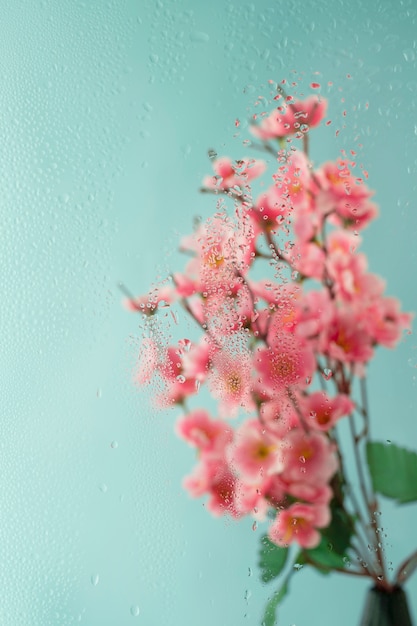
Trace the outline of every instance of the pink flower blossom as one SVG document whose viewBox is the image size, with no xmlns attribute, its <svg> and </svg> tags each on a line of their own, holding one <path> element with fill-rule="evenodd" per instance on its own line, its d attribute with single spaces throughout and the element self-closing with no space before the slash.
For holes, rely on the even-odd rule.
<svg viewBox="0 0 417 626">
<path fill-rule="evenodd" d="M 238 161 L 233 161 L 228 157 L 222 157 L 213 161 L 214 176 L 208 176 L 203 179 L 203 187 L 210 189 L 232 189 L 235 187 L 243 187 L 251 180 L 260 176 L 266 170 L 266 163 L 260 160 L 250 159 L 246 158 Z"/>
<path fill-rule="evenodd" d="M 290 506 L 289 508 L 279 512 L 275 520 L 269 529 L 268 534 L 271 541 L 280 546 L 286 547 L 293 543 L 298 543 L 302 548 L 309 549 L 316 547 L 320 542 L 321 536 L 317 528 L 323 528 L 328 526 L 331 520 L 330 511 L 328 507 L 324 505 L 315 505 L 296 503 Z"/>
<path fill-rule="evenodd" d="M 127 310 L 134 312 L 140 312 L 146 315 L 151 315 L 156 312 L 157 308 L 166 307 L 173 303 L 177 298 L 177 293 L 175 287 L 170 284 L 167 285 L 157 286 L 147 294 L 132 298 L 126 298 L 123 300 L 123 304 Z"/>
<path fill-rule="evenodd" d="M 373 357 L 373 341 L 366 328 L 363 311 L 362 309 L 345 308 L 336 310 L 332 321 L 321 338 L 321 351 L 329 355 L 330 357 L 345 363 L 357 363 L 362 364 L 367 362 Z"/>
<path fill-rule="evenodd" d="M 320 99 L 316 96 L 311 96 L 304 100 L 298 100 L 284 103 L 278 107 L 268 116 L 262 119 L 260 124 L 251 126 L 251 130 L 254 135 L 265 141 L 271 139 L 279 139 L 295 133 L 306 133 L 308 129 L 318 125 L 325 115 L 327 106 L 326 100 Z"/>
<path fill-rule="evenodd" d="M 210 295 L 223 296 L 232 292 L 233 286 L 237 284 L 239 275 L 246 275 L 255 257 L 254 236 L 247 217 L 237 213 L 234 220 L 221 213 L 216 213 L 211 219 L 200 225 L 192 235 L 181 239 L 181 249 L 194 255 L 187 265 L 186 274 L 192 285 L 191 293 L 200 292 L 205 297 Z M 188 282 L 182 278 L 182 282 L 185 286 Z"/>
<path fill-rule="evenodd" d="M 212 419 L 207 411 L 200 409 L 192 411 L 178 421 L 176 428 L 177 434 L 191 444 L 205 452 L 210 452 L 223 453 L 225 446 L 233 440 L 233 431 L 224 421 L 217 419 Z"/>
<path fill-rule="evenodd" d="M 300 427 L 291 431 L 284 437 L 283 442 L 282 454 L 283 470 L 281 474 L 282 479 L 288 483 L 294 483 L 303 482 L 314 485 L 325 484 L 328 482 L 337 470 L 338 464 L 334 447 L 325 435 L 316 431 L 307 434 Z"/>
<path fill-rule="evenodd" d="M 364 327 L 372 338 L 374 342 L 389 348 L 394 348 L 400 339 L 404 330 L 411 329 L 413 314 L 401 312 L 399 300 L 391 297 L 380 298 L 375 300 L 366 307 L 363 314 Z"/>
<path fill-rule="evenodd" d="M 279 440 L 273 437 L 264 429 L 259 420 L 247 420 L 237 431 L 233 446 L 229 446 L 229 461 L 231 465 L 239 474 L 245 482 L 259 483 L 265 477 L 270 474 L 279 472 L 282 468 Z"/>
<path fill-rule="evenodd" d="M 361 178 L 353 176 L 347 161 L 340 159 L 335 163 L 325 163 L 315 174 L 315 179 L 318 183 L 319 189 L 316 198 L 316 203 L 320 204 L 323 211 L 332 215 L 331 221 L 346 228 L 362 229 L 377 216 L 378 212 L 377 206 L 369 201 L 372 193 L 366 186 Z"/>
<path fill-rule="evenodd" d="M 275 345 L 265 348 L 261 348 L 256 351 L 254 357 L 254 365 L 258 374 L 257 383 L 262 386 L 273 392 L 282 391 L 289 387 L 302 384 L 303 385 L 306 378 L 312 377 L 315 369 L 316 363 L 314 354 L 309 345 L 303 346 L 297 338 L 293 336 L 275 339 Z"/>
<path fill-rule="evenodd" d="M 223 348 L 217 351 L 212 358 L 212 368 L 210 374 L 210 387 L 212 395 L 219 400 L 219 412 L 221 416 L 233 417 L 237 416 L 240 407 L 248 411 L 252 411 L 255 407 L 252 396 L 251 364 L 251 360 L 249 352 L 240 346 L 233 345 L 232 341 L 231 350 Z"/>
<path fill-rule="evenodd" d="M 300 407 L 305 415 L 308 425 L 318 430 L 327 431 L 334 427 L 337 421 L 342 417 L 350 414 L 354 410 L 355 406 L 352 400 L 345 394 L 339 394 L 333 398 L 329 398 L 325 392 L 321 391 L 317 391 L 300 398 Z"/>
</svg>

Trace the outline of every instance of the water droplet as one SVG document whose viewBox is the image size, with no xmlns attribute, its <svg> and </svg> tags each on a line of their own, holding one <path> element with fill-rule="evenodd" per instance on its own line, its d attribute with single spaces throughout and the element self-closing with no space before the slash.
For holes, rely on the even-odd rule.
<svg viewBox="0 0 417 626">
<path fill-rule="evenodd" d="M 256 521 L 254 522 L 253 522 L 252 526 L 252 530 L 255 531 L 257 530 L 258 525 Z"/>
<path fill-rule="evenodd" d="M 117 444 L 119 443 L 115 440 L 111 442 L 111 448 L 113 449 L 117 449 L 119 444 Z"/>
<path fill-rule="evenodd" d="M 305 463 L 306 462 L 306 458 L 304 456 L 300 456 L 299 459 L 301 463 Z"/>
<path fill-rule="evenodd" d="M 99 582 L 99 574 L 95 573 L 97 574 L 92 574 L 90 579 L 93 586 L 97 586 Z"/>
<path fill-rule="evenodd" d="M 322 375 L 325 380 L 329 380 L 332 376 L 333 374 L 332 370 L 328 368 L 324 368 Z"/>
<path fill-rule="evenodd" d="M 303 567 L 303 565 L 299 563 L 294 563 L 294 564 L 293 568 L 297 571 L 300 571 Z"/>
<path fill-rule="evenodd" d="M 210 39 L 209 35 L 207 33 L 199 31 L 198 31 L 191 33 L 190 38 L 191 41 L 199 43 L 205 43 L 209 41 Z"/>
<path fill-rule="evenodd" d="M 403 50 L 403 55 L 404 59 L 408 62 L 411 62 L 415 60 L 415 52 L 410 48 Z"/>
<path fill-rule="evenodd" d="M 177 376 L 176 379 L 179 383 L 183 384 L 186 380 L 185 376 L 181 374 Z"/>
<path fill-rule="evenodd" d="M 99 485 L 99 488 L 102 493 L 106 493 L 108 490 L 108 486 L 104 483 L 103 483 Z"/>
<path fill-rule="evenodd" d="M 140 612 L 140 609 L 138 605 L 132 605 L 130 609 L 130 612 L 133 617 L 135 617 L 139 616 Z"/>
<path fill-rule="evenodd" d="M 96 394 L 96 396 L 99 400 L 102 396 L 102 390 L 99 388 L 98 387 Z"/>
</svg>

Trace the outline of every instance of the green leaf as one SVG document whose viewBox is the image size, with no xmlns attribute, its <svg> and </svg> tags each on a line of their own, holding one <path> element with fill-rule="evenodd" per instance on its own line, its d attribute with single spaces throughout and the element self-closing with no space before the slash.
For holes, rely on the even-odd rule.
<svg viewBox="0 0 417 626">
<path fill-rule="evenodd" d="M 277 617 L 276 614 L 277 608 L 278 606 L 287 594 L 289 589 L 289 582 L 292 572 L 290 572 L 285 579 L 284 582 L 278 591 L 274 593 L 270 600 L 268 602 L 266 606 L 262 622 L 262 626 L 275 626 Z"/>
<path fill-rule="evenodd" d="M 393 444 L 388 444 L 377 442 L 371 442 L 367 444 L 366 451 L 368 465 L 374 490 L 380 494 L 398 501 L 400 503 L 404 503 L 417 501 L 417 453 L 400 447 Z"/>
<path fill-rule="evenodd" d="M 350 541 L 353 533 L 354 525 L 353 519 L 333 500 L 331 504 L 331 513 L 332 517 L 330 525 L 328 527 L 321 530 L 322 537 L 326 539 L 330 549 L 335 553 L 344 557 L 350 546 Z"/>
<path fill-rule="evenodd" d="M 320 544 L 316 548 L 305 550 L 307 563 L 316 565 L 318 569 L 324 573 L 326 573 L 335 568 L 346 568 L 346 556 L 341 555 L 334 551 L 331 544 L 328 541 L 326 537 L 322 537 Z"/>
<path fill-rule="evenodd" d="M 261 578 L 264 583 L 266 583 L 277 577 L 282 571 L 286 563 L 288 552 L 288 548 L 283 548 L 276 545 L 270 541 L 266 534 L 261 538 L 261 547 L 259 565 L 261 569 Z"/>
</svg>

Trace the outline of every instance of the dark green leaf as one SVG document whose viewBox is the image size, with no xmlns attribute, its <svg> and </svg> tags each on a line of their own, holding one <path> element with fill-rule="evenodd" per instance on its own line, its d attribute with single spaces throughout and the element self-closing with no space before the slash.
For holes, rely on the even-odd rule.
<svg viewBox="0 0 417 626">
<path fill-rule="evenodd" d="M 262 626 L 275 626 L 276 622 L 276 612 L 278 606 L 287 594 L 289 587 L 289 582 L 292 572 L 289 573 L 285 579 L 283 584 L 277 592 L 275 592 L 267 604 L 265 610 L 262 622 Z"/>
<path fill-rule="evenodd" d="M 346 568 L 346 556 L 341 555 L 334 551 L 332 545 L 328 541 L 326 537 L 322 537 L 320 544 L 316 548 L 305 550 L 306 558 L 307 562 L 311 564 L 317 565 L 318 569 L 324 573 L 325 573 L 335 568 Z"/>
<path fill-rule="evenodd" d="M 331 511 L 332 519 L 330 524 L 328 527 L 321 530 L 322 537 L 326 538 L 328 544 L 331 550 L 339 555 L 344 556 L 350 546 L 350 542 L 353 532 L 354 524 L 352 518 L 334 501 L 331 502 Z"/>
<path fill-rule="evenodd" d="M 413 452 L 392 444 L 388 444 L 377 442 L 367 443 L 366 452 L 368 465 L 373 485 L 375 491 L 385 496 L 396 500 L 401 503 L 417 501 L 417 454 Z"/>
<path fill-rule="evenodd" d="M 284 567 L 287 559 L 288 552 L 288 548 L 281 548 L 270 541 L 266 534 L 261 538 L 261 547 L 259 565 L 261 569 L 261 580 L 266 583 L 275 578 L 280 574 Z"/>
</svg>

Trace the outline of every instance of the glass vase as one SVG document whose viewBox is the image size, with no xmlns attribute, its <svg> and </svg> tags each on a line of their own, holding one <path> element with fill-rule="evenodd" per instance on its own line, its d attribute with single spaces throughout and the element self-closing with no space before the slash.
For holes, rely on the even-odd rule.
<svg viewBox="0 0 417 626">
<path fill-rule="evenodd" d="M 362 616 L 359 626 L 414 626 L 410 614 L 406 595 L 402 587 L 398 586 L 389 591 L 379 588 L 375 586 L 368 591 Z"/>
</svg>

